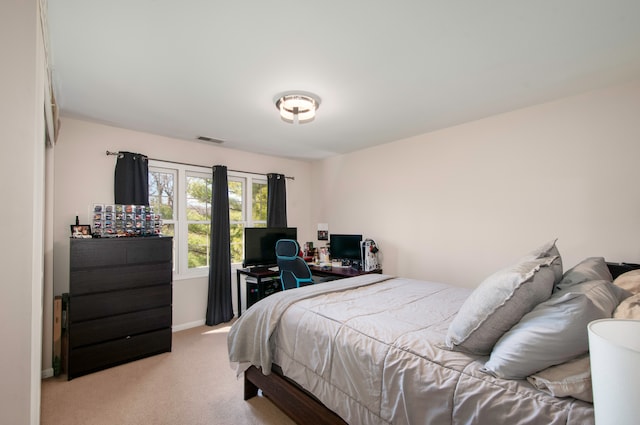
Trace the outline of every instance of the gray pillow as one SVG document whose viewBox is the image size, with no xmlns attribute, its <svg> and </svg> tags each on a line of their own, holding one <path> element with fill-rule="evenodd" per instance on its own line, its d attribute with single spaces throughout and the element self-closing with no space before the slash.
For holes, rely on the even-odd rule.
<svg viewBox="0 0 640 425">
<path fill-rule="evenodd" d="M 550 241 L 536 249 L 532 251 L 521 259 L 522 260 L 529 258 L 534 259 L 557 256 L 559 258 L 551 266 L 554 273 L 554 283 L 559 283 L 563 276 L 563 265 L 561 257 L 558 249 L 556 245 L 557 239 L 555 239 Z"/>
<path fill-rule="evenodd" d="M 565 289 L 571 286 L 584 282 L 594 280 L 602 280 L 613 281 L 612 276 L 603 257 L 591 257 L 585 259 L 564 273 L 563 277 L 554 290 Z"/>
<path fill-rule="evenodd" d="M 515 265 L 497 272 L 485 279 L 471 294 L 464 303 L 449 327 L 445 341 L 445 346 L 450 349 L 484 355 L 489 354 L 494 345 L 502 335 L 521 319 L 523 315 L 530 311 L 539 303 L 549 298 L 553 288 L 555 275 L 552 267 L 561 261 L 557 256 L 533 259 L 529 255 Z"/>
<path fill-rule="evenodd" d="M 528 377 L 527 380 L 538 389 L 555 397 L 571 397 L 593 403 L 593 397 L 589 353 L 559 365 L 552 366 Z"/>
<path fill-rule="evenodd" d="M 484 367 L 484 371 L 498 377 L 508 379 L 523 379 L 532 374 L 554 365 L 563 363 L 588 351 L 588 341 L 587 324 L 594 320 L 611 317 L 614 310 L 619 303 L 613 284 L 605 279 L 580 283 L 556 292 L 546 301 L 540 304 L 527 314 L 497 342 L 489 358 Z"/>
</svg>

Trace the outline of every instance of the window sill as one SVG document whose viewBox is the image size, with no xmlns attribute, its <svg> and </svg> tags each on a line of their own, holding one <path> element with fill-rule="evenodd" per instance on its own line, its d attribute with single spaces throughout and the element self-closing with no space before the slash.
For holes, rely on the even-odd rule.
<svg viewBox="0 0 640 425">
<path fill-rule="evenodd" d="M 202 269 L 191 271 L 187 273 L 179 274 L 173 274 L 173 281 L 178 281 L 195 279 L 208 278 L 208 268 Z M 242 268 L 242 263 L 235 263 L 231 264 L 232 282 L 234 282 L 235 271 L 240 268 Z"/>
</svg>

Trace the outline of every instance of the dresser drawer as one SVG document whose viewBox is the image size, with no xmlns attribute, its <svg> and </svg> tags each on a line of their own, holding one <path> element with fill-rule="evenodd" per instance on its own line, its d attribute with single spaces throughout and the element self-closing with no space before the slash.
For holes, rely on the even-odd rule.
<svg viewBox="0 0 640 425">
<path fill-rule="evenodd" d="M 171 351 L 171 329 L 165 329 L 157 331 L 75 349 L 70 349 L 70 355 L 68 369 L 68 378 L 71 379 L 75 377 L 116 365 L 150 356 L 159 353 Z"/>
<path fill-rule="evenodd" d="M 90 320 L 71 325 L 69 331 L 69 344 L 72 349 L 91 344 L 98 343 L 166 328 L 170 328 L 172 324 L 172 306 L 167 306 L 158 308 L 113 316 L 100 319 Z"/>
<path fill-rule="evenodd" d="M 128 313 L 171 305 L 172 301 L 172 288 L 171 284 L 160 285 L 134 289 L 76 296 L 75 294 L 70 295 L 69 306 L 69 319 L 71 324 L 73 324 L 87 320 Z"/>
<path fill-rule="evenodd" d="M 111 243 L 99 239 L 93 240 L 75 239 L 71 239 L 70 244 L 70 269 L 106 266 L 120 265 L 126 263 L 126 250 L 122 248 L 120 244 Z"/>
<path fill-rule="evenodd" d="M 126 264 L 151 263 L 171 261 L 173 246 L 171 238 L 155 238 L 135 238 L 131 240 L 126 249 Z"/>
<path fill-rule="evenodd" d="M 70 273 L 70 292 L 74 295 L 81 295 L 89 293 L 101 292 L 114 290 L 131 289 L 138 287 L 149 286 L 160 284 L 169 284 L 172 280 L 172 267 L 171 263 L 161 263 L 159 264 L 151 264 L 128 266 L 72 270 Z"/>
<path fill-rule="evenodd" d="M 171 262 L 172 256 L 172 238 L 154 237 L 146 238 L 115 238 L 93 239 L 71 239 L 70 248 L 70 266 L 71 270 L 86 268 L 116 266 L 164 262 Z"/>
</svg>

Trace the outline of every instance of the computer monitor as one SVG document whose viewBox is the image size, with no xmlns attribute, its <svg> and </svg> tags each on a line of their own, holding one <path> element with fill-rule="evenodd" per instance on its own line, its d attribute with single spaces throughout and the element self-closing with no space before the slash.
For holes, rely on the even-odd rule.
<svg viewBox="0 0 640 425">
<path fill-rule="evenodd" d="M 275 244 L 280 239 L 290 239 L 297 240 L 297 228 L 254 228 L 245 228 L 244 253 L 243 267 L 271 267 L 277 265 L 277 260 L 275 250 Z"/>
<path fill-rule="evenodd" d="M 362 235 L 358 234 L 330 234 L 330 255 L 333 260 L 361 261 L 361 248 L 360 244 L 362 240 Z"/>
</svg>

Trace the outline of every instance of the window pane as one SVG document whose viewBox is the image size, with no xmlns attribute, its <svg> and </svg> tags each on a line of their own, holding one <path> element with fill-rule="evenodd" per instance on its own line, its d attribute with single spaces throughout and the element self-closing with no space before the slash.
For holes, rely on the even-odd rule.
<svg viewBox="0 0 640 425">
<path fill-rule="evenodd" d="M 164 236 L 168 236 L 175 237 L 174 223 L 163 223 L 162 226 L 161 234 Z"/>
<path fill-rule="evenodd" d="M 242 212 L 243 204 L 243 181 L 237 181 L 229 180 L 228 183 L 229 207 L 230 221 L 235 222 L 243 221 L 243 216 Z"/>
<path fill-rule="evenodd" d="M 210 224 L 188 224 L 188 233 L 187 237 L 188 241 L 188 268 L 193 268 L 208 267 L 209 255 Z"/>
<path fill-rule="evenodd" d="M 264 221 L 266 224 L 267 216 L 267 184 L 263 182 L 253 182 L 252 187 L 252 194 L 253 204 L 252 219 L 254 221 Z M 261 227 L 256 225 L 255 227 Z"/>
<path fill-rule="evenodd" d="M 177 259 L 176 252 L 176 245 L 177 241 L 175 237 L 175 230 L 174 223 L 162 223 L 161 234 L 164 236 L 169 236 L 173 237 L 172 257 L 173 261 L 173 265 L 172 269 L 174 273 L 176 270 Z"/>
<path fill-rule="evenodd" d="M 165 172 L 153 170 L 149 170 L 149 199 L 150 205 L 154 207 L 155 211 L 161 215 L 163 219 L 174 219 L 174 198 L 175 174 L 171 172 Z"/>
<path fill-rule="evenodd" d="M 232 263 L 241 263 L 243 259 L 244 255 L 243 248 L 243 242 L 244 226 L 241 224 L 230 224 L 230 238 L 231 260 Z"/>
<path fill-rule="evenodd" d="M 186 212 L 188 221 L 203 221 L 211 223 L 211 207 L 212 183 L 212 179 L 208 178 L 191 176 L 187 176 L 187 193 L 186 198 L 187 210 Z"/>
</svg>

